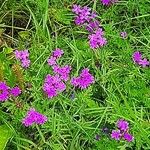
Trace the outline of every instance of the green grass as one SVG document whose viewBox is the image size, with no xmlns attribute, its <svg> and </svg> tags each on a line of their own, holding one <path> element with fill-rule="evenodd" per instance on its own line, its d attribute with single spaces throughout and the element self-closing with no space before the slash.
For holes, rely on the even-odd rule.
<svg viewBox="0 0 150 150">
<path fill-rule="evenodd" d="M 10 138 L 5 148 L 7 150 L 94 150 L 150 150 L 150 144 L 150 68 L 141 68 L 133 63 L 132 58 L 133 51 L 140 50 L 144 56 L 150 59 L 150 16 L 149 12 L 150 0 L 130 0 L 126 1 L 121 0 L 115 5 L 108 7 L 103 6 L 98 0 L 94 2 L 89 0 L 2 0 L 0 3 L 0 80 L 6 80 L 9 85 L 12 86 L 17 83 L 23 84 L 24 90 L 21 96 L 14 101 L 13 99 L 0 104 L 0 126 L 4 125 L 9 127 L 13 134 Z M 47 59 L 53 50 L 59 46 L 65 53 L 59 62 L 62 64 L 69 64 L 73 67 L 71 77 L 78 75 L 83 67 L 88 67 L 97 81 L 87 89 L 82 91 L 73 89 L 68 82 L 66 91 L 49 101 L 43 94 L 41 88 L 46 74 L 53 72 L 47 64 Z M 98 49 L 94 52 L 91 50 L 87 42 L 87 32 L 73 24 L 73 15 L 71 11 L 71 7 L 73 2 L 82 5 L 87 5 L 97 12 L 103 26 L 108 42 L 107 46 Z M 110 135 L 106 135 L 100 131 L 104 126 L 108 126 L 111 130 L 115 128 L 115 123 L 119 118 L 123 118 L 130 122 L 131 133 L 134 135 L 134 141 L 130 143 L 123 141 L 116 142 L 110 138 Z M 22 125 L 21 121 L 30 107 L 35 107 L 38 112 L 45 114 L 48 118 L 48 122 L 41 126 L 34 125 L 27 128 Z M 30 53 L 31 65 L 29 69 L 24 70 L 13 65 L 17 63 L 12 54 L 12 49 L 29 49 Z M 119 35 L 122 30 L 128 32 L 128 39 L 122 40 Z M 101 138 L 98 142 L 95 140 L 95 134 L 100 134 Z M 32 88 L 26 88 L 28 82 L 32 84 Z M 75 99 L 71 101 L 70 96 L 75 93 Z M 22 104 L 17 108 L 16 103 Z"/>
</svg>

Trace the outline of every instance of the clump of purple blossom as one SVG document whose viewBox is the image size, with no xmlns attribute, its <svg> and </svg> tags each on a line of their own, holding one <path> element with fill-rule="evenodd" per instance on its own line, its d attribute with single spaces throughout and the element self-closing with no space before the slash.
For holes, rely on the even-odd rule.
<svg viewBox="0 0 150 150">
<path fill-rule="evenodd" d="M 53 55 L 49 57 L 47 61 L 49 66 L 53 66 L 57 64 L 57 59 L 61 57 L 64 53 L 63 50 L 62 50 L 58 48 L 54 50 L 52 54 Z"/>
<path fill-rule="evenodd" d="M 61 49 L 58 48 L 54 50 L 48 60 L 48 65 L 50 65 L 52 67 L 54 75 L 50 75 L 50 74 L 47 75 L 44 81 L 43 87 L 43 91 L 45 92 L 48 97 L 48 98 L 52 98 L 58 95 L 58 94 L 62 92 L 66 89 L 66 85 L 65 82 L 69 80 L 69 75 L 71 70 L 71 66 L 67 65 L 66 65 L 62 67 L 60 67 L 57 63 L 57 59 L 61 57 L 64 53 Z"/>
<path fill-rule="evenodd" d="M 137 51 L 133 53 L 132 58 L 134 62 L 135 63 L 141 66 L 141 67 L 145 67 L 150 65 L 150 63 L 146 58 L 142 59 L 142 54 L 138 51 Z"/>
<path fill-rule="evenodd" d="M 123 39 L 126 39 L 128 35 L 127 36 L 127 32 L 121 32 L 120 35 Z"/>
<path fill-rule="evenodd" d="M 119 0 L 101 0 L 101 3 L 104 5 L 108 5 L 106 6 L 113 4 L 117 2 Z"/>
<path fill-rule="evenodd" d="M 1 102 L 6 101 L 9 97 L 9 88 L 6 84 L 5 82 L 0 82 L 0 100 Z"/>
<path fill-rule="evenodd" d="M 129 142 L 131 142 L 135 139 L 134 138 L 130 133 L 129 135 L 129 123 L 126 121 L 122 119 L 120 119 L 118 120 L 116 125 L 118 129 L 116 130 L 112 130 L 111 137 L 112 138 L 116 140 L 119 140 L 123 138 L 125 140 Z"/>
<path fill-rule="evenodd" d="M 28 50 L 20 50 L 22 51 L 15 50 L 14 52 L 16 59 L 19 59 L 17 60 L 21 61 L 21 66 L 24 68 L 28 68 L 30 65 L 29 53 Z"/>
<path fill-rule="evenodd" d="M 20 88 L 16 86 L 17 87 L 15 87 L 10 90 L 10 94 L 15 97 L 19 96 L 21 93 L 21 92 Z"/>
<path fill-rule="evenodd" d="M 71 66 L 68 65 L 61 67 L 57 65 L 52 67 L 54 68 L 53 69 L 54 73 L 58 74 L 62 80 L 67 81 L 69 80 L 69 75 L 71 70 Z"/>
<path fill-rule="evenodd" d="M 94 77 L 89 73 L 89 69 L 86 68 L 82 70 L 80 75 L 77 77 L 73 77 L 71 80 L 71 84 L 76 87 L 78 87 L 82 89 L 84 89 L 88 87 L 93 83 L 94 83 Z"/>
<path fill-rule="evenodd" d="M 106 38 L 103 37 L 104 33 L 102 29 L 103 28 L 99 28 L 96 32 L 90 35 L 89 35 L 88 39 L 89 37 L 89 43 L 91 48 L 94 49 L 101 47 L 102 47 L 107 44 L 107 42 Z"/>
<path fill-rule="evenodd" d="M 40 112 L 35 111 L 35 109 L 34 108 L 30 108 L 30 109 L 27 113 L 27 114 L 23 120 L 22 121 L 23 124 L 27 127 L 33 125 L 34 123 L 37 124 L 41 125 L 45 123 L 47 121 L 47 117 L 42 114 L 38 113 Z"/>
<path fill-rule="evenodd" d="M 47 94 L 48 98 L 52 98 L 58 95 L 58 93 L 62 92 L 66 89 L 66 85 L 65 84 L 61 79 L 59 75 L 56 75 L 52 76 L 49 74 L 48 74 L 45 79 L 43 87 L 43 91 Z"/>
<path fill-rule="evenodd" d="M 88 40 L 89 38 L 89 44 L 92 49 L 96 49 L 103 46 L 107 44 L 107 41 L 105 37 L 104 39 L 104 33 L 101 27 L 100 26 L 100 22 L 97 20 L 96 19 L 97 15 L 96 12 L 92 12 L 90 8 L 86 6 L 82 7 L 79 5 L 73 5 L 72 11 L 76 14 L 75 20 L 75 24 L 77 25 L 84 26 L 89 33 Z"/>
</svg>

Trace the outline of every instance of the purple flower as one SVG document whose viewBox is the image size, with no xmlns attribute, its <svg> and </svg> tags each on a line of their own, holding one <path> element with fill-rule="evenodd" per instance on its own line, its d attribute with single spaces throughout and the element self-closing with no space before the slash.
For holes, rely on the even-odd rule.
<svg viewBox="0 0 150 150">
<path fill-rule="evenodd" d="M 77 4 L 73 5 L 72 12 L 73 12 L 78 15 L 81 11 L 81 6 L 79 5 L 75 5 Z"/>
<path fill-rule="evenodd" d="M 51 66 L 56 65 L 56 57 L 51 56 L 47 61 L 49 66 L 50 65 Z"/>
<path fill-rule="evenodd" d="M 118 0 L 101 0 L 101 1 L 103 5 L 107 5 L 107 6 L 114 3 L 118 2 Z"/>
<path fill-rule="evenodd" d="M 106 38 L 103 37 L 104 32 L 103 31 L 100 27 L 94 34 L 89 35 L 89 43 L 91 48 L 94 49 L 101 47 L 107 44 L 107 42 Z"/>
<path fill-rule="evenodd" d="M 47 94 L 48 98 L 52 98 L 56 96 L 57 96 L 58 93 L 62 92 L 66 89 L 66 85 L 64 83 L 61 79 L 59 75 L 52 76 L 48 74 L 45 79 L 43 87 L 43 91 Z"/>
<path fill-rule="evenodd" d="M 150 64 L 150 62 L 145 58 L 143 59 L 142 59 L 137 63 L 143 67 L 149 66 Z"/>
<path fill-rule="evenodd" d="M 120 130 L 113 130 L 111 134 L 111 138 L 115 139 L 116 140 L 120 140 L 121 136 Z"/>
<path fill-rule="evenodd" d="M 75 19 L 75 24 L 78 25 L 82 25 L 89 22 L 89 20 L 90 22 L 92 18 L 93 19 L 97 16 L 95 12 L 91 12 L 91 8 L 90 8 L 86 6 L 82 7 L 79 5 L 73 5 L 72 11 L 76 14 Z"/>
<path fill-rule="evenodd" d="M 101 0 L 102 4 L 105 5 L 109 5 L 111 2 L 111 0 Z"/>
<path fill-rule="evenodd" d="M 19 87 L 15 87 L 10 90 L 10 94 L 15 97 L 19 96 L 21 93 L 21 91 Z"/>
<path fill-rule="evenodd" d="M 123 39 L 126 39 L 127 37 L 127 32 L 121 32 L 120 35 Z"/>
<path fill-rule="evenodd" d="M 21 65 L 23 68 L 28 68 L 30 65 L 30 60 L 28 59 L 23 59 Z"/>
<path fill-rule="evenodd" d="M 100 25 L 99 21 L 95 20 L 96 21 L 92 21 L 87 25 L 86 29 L 90 32 L 92 32 L 98 29 L 99 27 L 99 23 Z"/>
<path fill-rule="evenodd" d="M 1 82 L 0 83 L 0 100 L 1 102 L 6 101 L 9 97 L 9 87 L 5 84 L 7 83 Z"/>
<path fill-rule="evenodd" d="M 47 117 L 42 114 L 38 113 L 40 112 L 35 111 L 35 109 L 34 108 L 30 108 L 30 109 L 27 113 L 26 117 L 22 120 L 22 123 L 27 127 L 33 125 L 35 123 L 36 124 L 40 124 L 40 125 L 44 124 L 47 120 Z"/>
<path fill-rule="evenodd" d="M 14 52 L 16 59 L 20 59 L 21 61 L 22 58 L 21 51 L 15 50 Z"/>
<path fill-rule="evenodd" d="M 125 131 L 127 131 L 129 128 L 128 124 L 129 126 L 129 123 L 128 122 L 122 119 L 119 119 L 117 122 L 117 126 L 120 130 Z"/>
<path fill-rule="evenodd" d="M 65 81 L 68 81 L 70 72 L 71 70 L 71 66 L 68 65 L 61 67 L 57 65 L 55 66 L 53 66 L 53 70 L 56 74 L 60 75 L 60 78 Z"/>
<path fill-rule="evenodd" d="M 134 62 L 135 63 L 139 63 L 142 58 L 142 54 L 138 51 L 137 51 L 133 53 L 132 58 Z"/>
<path fill-rule="evenodd" d="M 53 57 L 59 58 L 64 54 L 63 50 L 62 50 L 58 48 L 54 51 L 53 52 Z"/>
<path fill-rule="evenodd" d="M 126 134 L 125 132 L 123 136 L 126 141 L 131 142 L 135 139 L 134 138 L 131 134 L 127 133 Z"/>
<path fill-rule="evenodd" d="M 16 59 L 20 60 L 21 62 L 22 67 L 27 68 L 29 67 L 30 63 L 29 57 L 29 53 L 28 50 L 23 50 L 21 51 L 15 50 L 14 54 L 15 54 Z"/>
<path fill-rule="evenodd" d="M 89 73 L 89 69 L 85 68 L 86 69 L 83 69 L 79 77 L 73 77 L 71 80 L 71 84 L 75 86 L 76 88 L 78 85 L 79 88 L 84 89 L 88 87 L 93 83 L 94 83 L 94 77 Z"/>
<path fill-rule="evenodd" d="M 133 53 L 132 58 L 135 64 L 136 62 L 137 64 L 142 66 L 143 67 L 149 66 L 150 64 L 150 63 L 146 58 L 142 59 L 142 54 L 138 51 L 137 51 Z"/>
</svg>

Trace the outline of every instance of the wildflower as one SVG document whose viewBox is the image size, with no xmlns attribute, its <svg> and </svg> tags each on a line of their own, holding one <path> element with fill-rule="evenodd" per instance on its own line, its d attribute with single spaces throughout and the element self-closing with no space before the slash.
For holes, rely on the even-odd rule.
<svg viewBox="0 0 150 150">
<path fill-rule="evenodd" d="M 123 39 L 126 39 L 127 37 L 127 32 L 121 32 L 120 35 Z"/>
<path fill-rule="evenodd" d="M 0 83 L 0 100 L 1 102 L 6 101 L 9 97 L 9 87 L 5 84 L 7 83 L 1 82 Z"/>
<path fill-rule="evenodd" d="M 75 24 L 78 25 L 82 25 L 89 22 L 90 20 L 95 18 L 97 16 L 95 12 L 91 12 L 91 8 L 90 8 L 86 6 L 82 7 L 79 5 L 73 5 L 72 11 L 76 14 L 75 20 Z"/>
<path fill-rule="evenodd" d="M 64 54 L 63 50 L 62 50 L 58 48 L 54 51 L 53 52 L 53 57 L 59 58 Z"/>
<path fill-rule="evenodd" d="M 21 91 L 19 87 L 15 87 L 10 90 L 10 94 L 14 96 L 15 97 L 19 96 L 21 93 Z"/>
<path fill-rule="evenodd" d="M 22 62 L 21 66 L 24 68 L 28 68 L 30 65 L 30 60 L 28 59 L 23 59 Z"/>
<path fill-rule="evenodd" d="M 111 138 L 115 139 L 116 140 L 120 140 L 121 136 L 121 134 L 120 130 L 113 130 L 111 134 Z"/>
<path fill-rule="evenodd" d="M 100 27 L 94 34 L 89 35 L 89 43 L 91 48 L 94 49 L 101 47 L 107 44 L 107 42 L 106 38 L 103 37 L 104 32 L 103 31 Z"/>
<path fill-rule="evenodd" d="M 120 130 L 125 131 L 127 131 L 129 129 L 129 125 L 128 127 L 129 123 L 128 122 L 122 119 L 121 119 L 117 121 L 117 126 Z"/>
<path fill-rule="evenodd" d="M 125 132 L 123 136 L 126 141 L 131 142 L 135 139 L 134 138 L 131 134 L 127 133 L 126 134 Z"/>
<path fill-rule="evenodd" d="M 48 98 L 52 98 L 56 96 L 57 96 L 58 93 L 63 92 L 66 88 L 66 86 L 62 81 L 59 75 L 52 76 L 48 74 L 45 79 L 43 87 L 43 91 L 47 94 Z"/>
<path fill-rule="evenodd" d="M 20 60 L 21 62 L 22 67 L 27 68 L 29 67 L 30 63 L 29 57 L 29 53 L 28 50 L 24 50 L 20 51 L 16 50 L 14 52 L 16 59 Z"/>
<path fill-rule="evenodd" d="M 103 5 L 107 5 L 108 7 L 108 5 L 116 3 L 118 0 L 101 0 L 101 1 Z"/>
<path fill-rule="evenodd" d="M 102 4 L 105 5 L 109 5 L 111 2 L 111 0 L 101 0 Z"/>
<path fill-rule="evenodd" d="M 86 27 L 86 28 L 89 32 L 93 32 L 99 28 L 99 24 L 100 24 L 98 20 L 96 20 L 89 22 L 89 23 Z"/>
<path fill-rule="evenodd" d="M 139 63 L 142 58 L 142 54 L 138 51 L 137 51 L 135 52 L 134 52 L 132 56 L 133 60 L 135 63 Z"/>
<path fill-rule="evenodd" d="M 78 15 L 81 11 L 81 6 L 79 5 L 75 5 L 77 4 L 73 5 L 72 12 L 73 12 Z"/>
<path fill-rule="evenodd" d="M 75 77 L 72 78 L 71 83 L 73 85 L 76 87 L 79 86 L 79 88 L 84 89 L 88 87 L 93 83 L 94 83 L 94 77 L 89 73 L 89 69 L 85 68 L 86 69 L 83 69 L 80 75 L 80 76 L 75 78 Z"/>
<path fill-rule="evenodd" d="M 132 58 L 134 62 L 135 63 L 142 66 L 143 67 L 149 66 L 150 64 L 150 63 L 146 58 L 142 59 L 142 54 L 138 51 L 137 51 L 133 53 Z"/>
<path fill-rule="evenodd" d="M 150 64 L 150 62 L 145 58 L 143 59 L 142 59 L 137 63 L 143 67 L 149 66 Z"/>
<path fill-rule="evenodd" d="M 49 61 L 47 61 L 50 66 L 56 65 L 56 57 L 51 56 L 48 60 Z"/>
<path fill-rule="evenodd" d="M 30 108 L 30 109 L 27 113 L 27 114 L 23 120 L 22 121 L 23 124 L 27 127 L 33 125 L 34 123 L 37 124 L 41 125 L 45 123 L 47 121 L 47 117 L 42 114 L 38 113 L 40 112 L 35 111 L 35 109 L 34 108 Z"/>
<path fill-rule="evenodd" d="M 59 75 L 60 75 L 60 78 L 65 81 L 68 81 L 70 72 L 71 70 L 71 66 L 68 65 L 61 67 L 57 65 L 53 67 L 53 71 Z"/>
</svg>

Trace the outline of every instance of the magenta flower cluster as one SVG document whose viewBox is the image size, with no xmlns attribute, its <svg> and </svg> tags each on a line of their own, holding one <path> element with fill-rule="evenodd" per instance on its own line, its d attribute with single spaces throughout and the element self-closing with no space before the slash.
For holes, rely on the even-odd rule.
<svg viewBox="0 0 150 150">
<path fill-rule="evenodd" d="M 131 142 L 135 139 L 134 138 L 129 132 L 129 123 L 126 121 L 122 119 L 119 119 L 117 122 L 117 128 L 119 129 L 115 130 L 112 130 L 111 137 L 112 138 L 116 140 L 124 139 L 125 140 L 129 142 Z"/>
<path fill-rule="evenodd" d="M 21 62 L 21 66 L 24 68 L 28 68 L 30 65 L 29 53 L 28 50 L 20 50 L 22 51 L 15 50 L 14 52 L 16 59 L 17 59 Z"/>
<path fill-rule="evenodd" d="M 150 65 L 150 63 L 146 58 L 142 59 L 142 54 L 138 51 L 137 51 L 133 53 L 132 58 L 135 64 L 137 64 L 141 66 L 141 67 L 145 67 Z"/>
<path fill-rule="evenodd" d="M 64 54 L 63 50 L 62 50 L 58 48 L 57 49 L 53 51 L 52 56 L 49 57 L 48 61 L 48 65 L 50 65 L 53 69 L 54 76 L 53 74 L 53 76 L 49 74 L 46 77 L 44 81 L 43 90 L 46 94 L 47 94 L 48 98 L 52 98 L 56 96 L 60 93 L 64 91 L 66 89 L 66 85 L 65 82 L 69 80 L 69 75 L 71 70 L 71 66 L 68 65 L 61 67 L 57 64 L 58 58 L 59 58 Z"/>
<path fill-rule="evenodd" d="M 75 20 L 75 24 L 78 25 L 82 26 L 82 27 L 84 26 L 89 32 L 89 37 L 88 35 L 89 43 L 89 44 L 92 49 L 96 49 L 100 47 L 102 47 L 107 44 L 107 41 L 105 37 L 104 38 L 104 33 L 101 27 L 100 28 L 100 24 L 98 20 L 96 20 L 97 15 L 96 12 L 92 12 L 90 8 L 86 6 L 82 7 L 79 5 L 73 5 L 72 12 L 74 12 L 76 15 Z"/>
<path fill-rule="evenodd" d="M 38 112 L 33 108 L 29 108 L 31 109 L 27 112 L 27 114 L 23 120 L 22 121 L 23 124 L 27 127 L 33 125 L 34 123 L 37 124 L 42 125 L 43 124 L 47 121 L 47 117 L 42 114 Z"/>
<path fill-rule="evenodd" d="M 120 35 L 122 38 L 122 39 L 126 39 L 128 35 L 127 36 L 127 32 L 121 32 Z"/>
<path fill-rule="evenodd" d="M 5 82 L 0 82 L 0 101 L 2 102 L 8 100 L 10 96 L 12 96 L 16 97 L 20 95 L 21 93 L 21 91 L 19 87 L 10 88 Z"/>
<path fill-rule="evenodd" d="M 75 77 L 74 76 L 71 80 L 71 84 L 76 87 L 78 87 L 82 89 L 84 89 L 88 87 L 93 83 L 94 83 L 94 77 L 89 73 L 89 69 L 85 68 L 86 69 L 83 69 L 80 75 L 81 76 Z"/>
<path fill-rule="evenodd" d="M 101 2 L 103 5 L 107 5 L 107 6 L 117 2 L 119 0 L 101 0 Z"/>
</svg>

